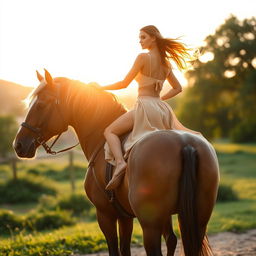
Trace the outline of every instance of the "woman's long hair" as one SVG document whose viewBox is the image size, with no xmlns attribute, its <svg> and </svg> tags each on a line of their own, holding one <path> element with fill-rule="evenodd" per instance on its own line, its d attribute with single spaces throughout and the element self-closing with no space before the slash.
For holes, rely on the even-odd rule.
<svg viewBox="0 0 256 256">
<path fill-rule="evenodd" d="M 140 29 L 140 31 L 142 31 L 156 38 L 156 43 L 160 53 L 161 59 L 162 62 L 164 66 L 168 66 L 168 60 L 171 59 L 174 61 L 179 69 L 182 70 L 187 68 L 187 61 L 191 61 L 191 60 L 195 59 L 194 56 L 189 53 L 189 51 L 194 50 L 189 48 L 183 43 L 178 41 L 178 39 L 164 38 L 156 27 L 152 25 L 148 25 Z"/>
</svg>

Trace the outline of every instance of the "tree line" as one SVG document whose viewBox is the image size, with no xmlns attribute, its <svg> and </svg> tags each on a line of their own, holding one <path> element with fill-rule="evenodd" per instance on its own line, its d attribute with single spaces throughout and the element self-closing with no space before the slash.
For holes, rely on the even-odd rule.
<svg viewBox="0 0 256 256">
<path fill-rule="evenodd" d="M 232 15 L 222 25 L 218 27 L 213 35 L 210 35 L 205 38 L 205 45 L 200 48 L 202 56 L 193 62 L 193 69 L 186 72 L 186 76 L 188 80 L 188 86 L 184 91 L 184 93 L 177 105 L 177 114 L 183 123 L 193 129 L 202 132 L 208 139 L 221 138 L 228 138 L 235 142 L 256 142 L 256 21 L 255 17 L 247 19 L 241 20 Z M 203 61 L 203 56 L 208 56 L 208 61 Z"/>
</svg>

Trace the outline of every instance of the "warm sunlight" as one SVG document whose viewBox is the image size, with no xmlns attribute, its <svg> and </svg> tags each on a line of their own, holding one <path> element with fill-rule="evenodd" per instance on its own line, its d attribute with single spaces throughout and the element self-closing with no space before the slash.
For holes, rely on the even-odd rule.
<svg viewBox="0 0 256 256">
<path fill-rule="evenodd" d="M 28 0 L 23 1 L 13 0 L 1 0 L 0 35 L 1 39 L 0 48 L 0 78 L 27 86 L 34 86 L 38 85 L 35 73 L 36 68 L 42 72 L 43 68 L 47 68 L 53 76 L 63 76 L 80 80 L 86 83 L 93 81 L 104 85 L 122 80 L 131 67 L 136 56 L 142 51 L 138 42 L 139 28 L 150 23 L 156 25 L 164 36 L 175 38 L 181 36 L 183 41 L 193 47 L 202 45 L 205 37 L 210 34 L 232 13 L 241 17 L 253 16 L 255 8 L 247 8 L 253 1 L 245 0 L 241 6 L 240 1 L 222 1 L 208 9 L 206 1 L 201 0 L 195 1 L 187 1 L 185 9 L 183 3 L 160 0 L 157 6 L 145 0 L 136 2 L 136 6 L 131 1 L 84 1 L 80 0 L 74 1 L 44 1 L 40 0 L 36 1 Z M 136 82 L 127 89 L 114 92 L 118 94 L 136 93 Z M 175 73 L 182 85 L 186 85 L 186 80 L 177 69 Z"/>
<path fill-rule="evenodd" d="M 84 256 L 102 255 L 118 256 L 145 255 L 149 256 L 176 255 L 225 255 L 256 255 L 256 114 L 256 53 L 256 0 L 47 0 L 0 0 L 0 255 L 25 256 L 46 255 L 65 256 L 69 255 Z"/>
</svg>

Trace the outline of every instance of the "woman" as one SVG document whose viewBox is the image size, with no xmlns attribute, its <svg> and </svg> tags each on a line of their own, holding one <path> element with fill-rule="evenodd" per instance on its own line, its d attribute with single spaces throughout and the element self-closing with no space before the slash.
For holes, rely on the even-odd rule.
<svg viewBox="0 0 256 256">
<path fill-rule="evenodd" d="M 142 53 L 138 55 L 131 69 L 124 80 L 107 86 L 101 87 L 105 90 L 114 90 L 126 88 L 134 78 L 138 83 L 138 98 L 134 108 L 118 118 L 105 129 L 104 134 L 107 142 L 105 145 L 105 159 L 116 166 L 113 177 L 105 189 L 110 190 L 116 188 L 121 182 L 124 175 L 127 164 L 125 161 L 129 151 L 135 143 L 148 133 L 158 130 L 175 129 L 188 131 L 200 135 L 200 133 L 186 128 L 178 121 L 170 106 L 162 100 L 170 99 L 181 92 L 182 88 L 179 82 L 173 74 L 169 59 L 172 59 L 180 69 L 184 69 L 186 66 L 185 58 L 190 57 L 188 50 L 185 45 L 172 39 L 163 38 L 158 29 L 152 25 L 141 28 L 139 36 L 142 49 L 147 49 L 149 53 Z M 132 130 L 127 139 L 124 146 L 125 153 L 123 157 L 119 136 L 129 131 Z M 172 88 L 164 95 L 160 99 L 160 94 L 163 84 L 167 78 Z"/>
</svg>

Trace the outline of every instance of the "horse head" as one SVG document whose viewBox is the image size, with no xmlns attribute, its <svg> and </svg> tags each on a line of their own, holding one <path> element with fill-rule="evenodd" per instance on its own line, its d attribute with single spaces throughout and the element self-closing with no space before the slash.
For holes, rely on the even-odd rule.
<svg viewBox="0 0 256 256">
<path fill-rule="evenodd" d="M 28 112 L 23 123 L 18 131 L 14 141 L 13 146 L 18 156 L 22 158 L 34 158 L 37 148 L 41 145 L 48 147 L 45 143 L 51 138 L 56 135 L 60 134 L 68 129 L 68 125 L 67 121 L 63 117 L 63 109 L 61 108 L 60 87 L 54 80 L 51 76 L 49 72 L 45 69 L 45 78 L 37 72 L 37 77 L 40 83 L 38 87 L 34 89 L 30 96 L 30 102 Z"/>
</svg>

